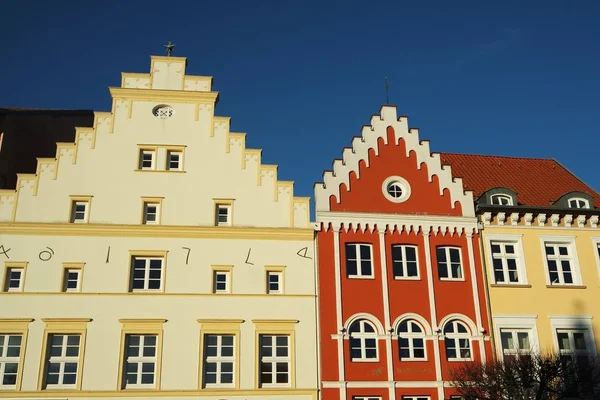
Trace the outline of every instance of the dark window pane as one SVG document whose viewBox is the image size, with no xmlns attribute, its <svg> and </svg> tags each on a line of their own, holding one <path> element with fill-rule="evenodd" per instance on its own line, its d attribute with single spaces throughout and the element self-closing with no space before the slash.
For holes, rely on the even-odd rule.
<svg viewBox="0 0 600 400">
<path fill-rule="evenodd" d="M 148 288 L 151 289 L 160 289 L 160 280 L 152 280 L 148 282 Z"/>
<path fill-rule="evenodd" d="M 346 258 L 349 259 L 356 259 L 356 246 L 352 244 L 346 244 L 345 248 L 346 250 Z"/>
<path fill-rule="evenodd" d="M 407 275 L 410 277 L 414 277 L 418 276 L 418 271 L 416 262 L 409 262 L 407 265 Z"/>
<path fill-rule="evenodd" d="M 155 368 L 155 367 L 154 363 L 143 363 L 142 366 L 142 373 L 153 373 Z"/>
<path fill-rule="evenodd" d="M 402 260 L 402 251 L 401 246 L 392 246 L 392 260 L 394 261 L 398 261 Z"/>
<path fill-rule="evenodd" d="M 572 284 L 573 282 L 572 274 L 570 272 L 566 272 L 563 274 L 564 282 L 564 283 L 568 284 Z"/>
<path fill-rule="evenodd" d="M 154 382 L 154 374 L 142 374 L 141 384 L 153 384 Z"/>
<path fill-rule="evenodd" d="M 496 254 L 500 253 L 500 246 L 496 244 L 493 244 L 491 245 L 492 253 Z"/>
<path fill-rule="evenodd" d="M 233 374 L 231 373 L 222 373 L 221 376 L 221 383 L 225 383 L 223 384 L 229 383 L 233 383 Z"/>
<path fill-rule="evenodd" d="M 513 254 L 515 253 L 514 248 L 514 246 L 512 245 L 506 245 L 505 248 L 505 252 L 508 254 Z"/>
<path fill-rule="evenodd" d="M 546 251 L 546 254 L 549 255 L 553 255 L 555 254 L 554 249 L 555 248 L 551 246 L 547 246 L 545 247 Z"/>
<path fill-rule="evenodd" d="M 416 249 L 417 248 L 408 246 L 407 248 L 406 246 L 406 259 L 409 261 L 416 261 Z"/>
<path fill-rule="evenodd" d="M 348 260 L 346 264 L 347 274 L 349 276 L 353 276 L 357 275 L 357 262 Z"/>
<path fill-rule="evenodd" d="M 360 251 L 361 259 L 364 260 L 369 260 L 370 258 L 371 253 L 370 252 L 370 246 L 366 245 L 361 245 L 360 247 Z"/>
<path fill-rule="evenodd" d="M 450 249 L 450 258 L 451 262 L 456 262 L 456 263 L 460 262 L 460 254 L 458 249 Z"/>
<path fill-rule="evenodd" d="M 150 261 L 150 268 L 160 268 L 162 265 L 162 260 L 157 259 L 153 259 L 151 260 Z"/>
<path fill-rule="evenodd" d="M 446 257 L 445 248 L 441 247 L 438 247 L 436 250 L 437 260 L 438 258 L 438 264 L 441 260 L 441 262 L 445 262 L 446 261 Z"/>
<path fill-rule="evenodd" d="M 503 282 L 505 281 L 503 271 L 501 270 L 495 270 L 494 273 L 495 281 L 498 282 Z"/>
<path fill-rule="evenodd" d="M 564 272 L 570 272 L 571 270 L 570 262 L 566 260 L 562 260 L 564 261 L 561 261 L 561 266 Z"/>
<path fill-rule="evenodd" d="M 552 271 L 557 271 L 557 265 L 555 260 L 548 260 L 548 267 L 549 271 L 554 272 Z"/>
<path fill-rule="evenodd" d="M 372 348 L 367 348 L 366 351 L 366 358 L 377 358 L 377 353 L 376 349 Z"/>
<path fill-rule="evenodd" d="M 562 255 L 568 255 L 568 248 L 564 246 L 561 246 L 557 249 L 559 249 L 559 254 Z"/>
<path fill-rule="evenodd" d="M 364 276 L 368 276 L 372 274 L 371 267 L 371 262 L 369 261 L 362 261 L 361 264 L 361 274 Z"/>
<path fill-rule="evenodd" d="M 414 351 L 414 357 L 417 358 L 425 358 L 425 353 L 424 349 L 419 348 L 415 348 Z"/>
</svg>

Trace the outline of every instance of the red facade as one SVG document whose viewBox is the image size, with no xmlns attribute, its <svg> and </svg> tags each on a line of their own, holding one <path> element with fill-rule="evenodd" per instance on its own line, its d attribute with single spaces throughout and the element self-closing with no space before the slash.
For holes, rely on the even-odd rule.
<svg viewBox="0 0 600 400">
<path fill-rule="evenodd" d="M 325 174 L 325 183 L 316 186 L 317 220 L 322 226 L 317 234 L 319 287 L 320 362 L 323 400 L 378 397 L 393 400 L 419 396 L 434 399 L 450 398 L 453 392 L 448 384 L 450 369 L 465 362 L 483 361 L 492 357 L 476 222 L 471 193 L 464 193 L 461 180 L 453 180 L 447 167 L 442 168 L 438 157 L 430 155 L 428 144 L 418 140 L 418 134 L 408 129 L 406 118 L 396 119 L 395 107 L 383 107 L 381 116 L 374 116 L 371 125 L 363 129 L 363 136 L 344 152 L 344 162 L 334 162 L 334 171 Z"/>
</svg>

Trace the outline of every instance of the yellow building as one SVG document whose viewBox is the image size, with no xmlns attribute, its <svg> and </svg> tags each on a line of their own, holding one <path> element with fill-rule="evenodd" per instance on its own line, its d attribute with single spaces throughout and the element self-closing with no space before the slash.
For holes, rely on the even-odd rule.
<svg viewBox="0 0 600 400">
<path fill-rule="evenodd" d="M 537 350 L 559 352 L 564 355 L 579 356 L 596 355 L 600 341 L 600 230 L 598 226 L 600 211 L 600 195 L 554 160 L 451 154 L 442 154 L 442 160 L 451 166 L 456 177 L 462 177 L 466 188 L 473 191 L 477 199 L 477 212 L 480 219 L 481 247 L 487 284 L 486 291 L 491 312 L 495 348 L 499 358 L 511 357 L 519 351 Z"/>
<path fill-rule="evenodd" d="M 75 143 L 57 143 L 56 158 L 38 158 L 37 173 L 18 175 L 16 190 L 0 190 L 0 398 L 112 399 L 125 397 L 142 400 L 157 398 L 180 399 L 315 400 L 317 393 L 317 354 L 313 231 L 309 219 L 309 199 L 294 196 L 293 182 L 277 180 L 277 166 L 261 163 L 261 150 L 246 148 L 245 133 L 230 132 L 230 118 L 214 115 L 219 93 L 211 89 L 212 77 L 187 75 L 185 57 L 151 57 L 150 73 L 123 73 L 121 87 L 111 87 L 112 111 L 95 113 L 94 127 L 77 128 Z"/>
</svg>

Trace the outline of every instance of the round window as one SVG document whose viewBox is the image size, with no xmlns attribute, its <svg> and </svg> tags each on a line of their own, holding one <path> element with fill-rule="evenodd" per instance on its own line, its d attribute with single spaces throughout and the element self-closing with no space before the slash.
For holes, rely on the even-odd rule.
<svg viewBox="0 0 600 400">
<path fill-rule="evenodd" d="M 405 179 L 398 176 L 391 176 L 384 181 L 382 186 L 382 190 L 384 195 L 388 200 L 396 203 L 400 203 L 406 201 L 410 196 L 411 192 L 410 187 L 408 183 Z"/>
<path fill-rule="evenodd" d="M 153 115 L 158 118 L 162 119 L 166 119 L 172 117 L 174 113 L 174 111 L 170 106 L 166 105 L 159 105 L 155 107 L 154 107 L 152 111 Z"/>
</svg>

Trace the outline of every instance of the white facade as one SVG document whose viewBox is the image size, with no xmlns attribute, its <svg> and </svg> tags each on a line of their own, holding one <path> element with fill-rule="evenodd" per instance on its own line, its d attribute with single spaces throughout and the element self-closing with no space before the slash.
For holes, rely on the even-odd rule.
<svg viewBox="0 0 600 400">
<path fill-rule="evenodd" d="M 245 149 L 245 134 L 229 132 L 229 118 L 213 116 L 218 93 L 211 91 L 211 77 L 185 76 L 185 58 L 152 57 L 151 74 L 123 74 L 122 87 L 110 89 L 113 99 L 112 113 L 96 113 L 94 128 L 77 128 L 76 143 L 58 143 L 56 159 L 39 159 L 37 174 L 19 175 L 16 191 L 0 190 L 0 253 L 2 288 L 0 295 L 0 366 L 0 397 L 105 398 L 127 397 L 146 398 L 154 397 L 219 399 L 230 398 L 315 399 L 317 391 L 317 361 L 313 235 L 309 220 L 309 198 L 293 197 L 293 182 L 277 181 L 277 166 L 261 165 L 261 150 Z M 2 349 L 1 340 L 12 341 L 12 357 Z M 136 355 L 134 348 L 146 349 L 147 356 Z M 15 377 L 8 376 L 15 363 L 19 366 Z M 269 355 L 267 343 L 274 343 L 272 349 L 276 355 Z M 269 365 L 275 370 L 267 379 Z"/>
</svg>

